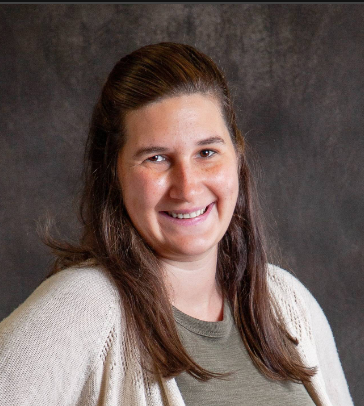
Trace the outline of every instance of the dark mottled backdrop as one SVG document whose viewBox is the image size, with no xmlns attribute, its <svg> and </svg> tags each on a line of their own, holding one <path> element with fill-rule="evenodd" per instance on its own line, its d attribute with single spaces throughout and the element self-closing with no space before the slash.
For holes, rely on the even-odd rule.
<svg viewBox="0 0 364 406">
<path fill-rule="evenodd" d="M 0 246 L 1 260 L 0 283 L 0 318 L 5 317 L 34 290 L 46 274 L 50 256 L 36 234 L 37 222 L 43 221 L 46 213 L 56 217 L 61 233 L 77 235 L 79 230 L 74 209 L 80 187 L 81 159 L 91 110 L 105 77 L 121 56 L 144 44 L 165 41 L 183 42 L 196 46 L 214 58 L 225 70 L 234 94 L 240 124 L 259 161 L 260 180 L 259 185 L 272 237 L 279 242 L 283 266 L 294 271 L 316 297 L 326 313 L 333 329 L 344 368 L 356 405 L 363 405 L 364 340 L 363 313 L 364 281 L 363 277 L 364 185 L 364 6 L 331 4 L 311 5 L 192 4 L 76 5 L 55 4 L 51 5 L 0 5 L 1 72 L 0 207 Z"/>
</svg>

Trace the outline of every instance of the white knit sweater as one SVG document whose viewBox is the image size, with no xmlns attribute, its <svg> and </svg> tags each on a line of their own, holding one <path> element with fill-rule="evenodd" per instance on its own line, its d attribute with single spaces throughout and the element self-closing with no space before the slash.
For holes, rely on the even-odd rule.
<svg viewBox="0 0 364 406">
<path fill-rule="evenodd" d="M 0 404 L 4 406 L 51 406 L 55 405 L 142 406 L 183 406 L 184 402 L 174 378 L 167 380 L 152 376 L 141 368 L 135 346 L 127 337 L 119 296 L 115 286 L 100 268 L 90 267 L 64 270 L 43 282 L 25 302 L 0 323 Z M 352 402 L 329 325 L 320 307 L 304 286 L 288 273 L 275 266 L 269 266 L 269 286 L 278 303 L 284 319 L 292 335 L 299 339 L 298 351 L 307 365 L 318 366 L 318 371 L 307 390 L 317 405 L 350 406 Z"/>
</svg>

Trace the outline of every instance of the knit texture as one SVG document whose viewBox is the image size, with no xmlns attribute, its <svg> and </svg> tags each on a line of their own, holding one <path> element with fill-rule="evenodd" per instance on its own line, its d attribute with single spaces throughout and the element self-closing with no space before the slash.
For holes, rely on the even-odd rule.
<svg viewBox="0 0 364 406">
<path fill-rule="evenodd" d="M 22 305 L 0 323 L 0 389 L 1 405 L 8 406 L 71 405 L 126 406 L 185 406 L 175 379 L 164 379 L 151 375 L 141 367 L 138 351 L 128 334 L 118 291 L 105 271 L 97 267 L 66 269 L 44 281 Z M 351 406 L 352 402 L 329 325 L 319 305 L 303 285 L 290 274 L 275 266 L 269 266 L 268 280 L 271 292 L 277 303 L 279 311 L 291 334 L 299 340 L 298 351 L 307 366 L 318 366 L 318 372 L 306 388 L 317 405 L 330 406 Z"/>
</svg>

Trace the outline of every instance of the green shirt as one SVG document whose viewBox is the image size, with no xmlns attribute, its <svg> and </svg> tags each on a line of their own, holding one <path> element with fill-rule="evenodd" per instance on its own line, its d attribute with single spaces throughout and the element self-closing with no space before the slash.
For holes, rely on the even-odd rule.
<svg viewBox="0 0 364 406">
<path fill-rule="evenodd" d="M 202 383 L 184 372 L 175 379 L 187 406 L 255 406 L 259 405 L 270 406 L 314 406 L 313 402 L 303 385 L 287 381 L 273 381 L 264 376 L 255 366 L 249 356 L 234 322 L 229 305 L 225 301 L 223 321 L 215 322 L 203 321 L 189 316 L 174 308 L 173 309 L 178 331 L 183 344 L 192 358 L 205 369 L 215 372 L 233 372 L 232 375 L 223 380 L 214 378 Z"/>
</svg>

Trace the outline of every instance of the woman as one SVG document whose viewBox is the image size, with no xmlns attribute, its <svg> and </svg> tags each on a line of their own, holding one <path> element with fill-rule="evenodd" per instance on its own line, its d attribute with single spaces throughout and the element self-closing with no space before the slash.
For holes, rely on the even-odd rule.
<svg viewBox="0 0 364 406">
<path fill-rule="evenodd" d="M 79 245 L 48 241 L 58 256 L 51 276 L 17 309 L 0 326 L 1 348 L 1 392 L 6 405 L 273 405 L 348 405 L 352 404 L 330 329 L 323 313 L 308 291 L 290 274 L 267 263 L 255 196 L 244 149 L 244 141 L 237 127 L 231 100 L 224 77 L 212 60 L 190 46 L 170 43 L 145 46 L 121 59 L 109 75 L 93 114 L 87 149 L 86 182 L 81 208 L 84 232 Z"/>
</svg>

